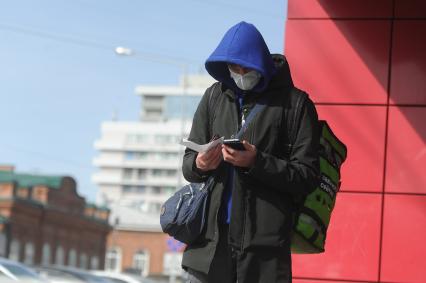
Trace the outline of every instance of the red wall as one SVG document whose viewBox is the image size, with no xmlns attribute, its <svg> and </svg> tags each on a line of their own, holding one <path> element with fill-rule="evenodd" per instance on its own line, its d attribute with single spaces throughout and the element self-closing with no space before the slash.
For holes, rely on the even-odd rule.
<svg viewBox="0 0 426 283">
<path fill-rule="evenodd" d="M 342 186 L 331 221 L 325 254 L 293 256 L 293 268 L 294 282 L 426 282 L 426 21 L 426 1 L 420 0 L 288 0 L 288 20 L 286 26 L 285 50 L 296 86 L 307 91 L 316 104 L 320 118 L 327 120 L 336 133 L 348 146 L 348 158 L 342 171 Z"/>
</svg>

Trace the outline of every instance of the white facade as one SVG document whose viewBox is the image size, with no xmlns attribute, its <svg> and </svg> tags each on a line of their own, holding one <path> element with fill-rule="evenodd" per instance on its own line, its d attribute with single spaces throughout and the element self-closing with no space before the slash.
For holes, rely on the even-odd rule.
<svg viewBox="0 0 426 283">
<path fill-rule="evenodd" d="M 140 86 L 136 88 L 136 93 L 142 97 L 141 121 L 127 122 L 111 121 L 102 123 L 101 138 L 93 144 L 99 155 L 93 159 L 93 163 L 99 170 L 92 176 L 92 180 L 98 187 L 97 203 L 110 206 L 112 210 L 110 219 L 113 224 L 118 218 L 118 227 L 132 227 L 151 231 L 160 230 L 159 221 L 159 212 L 162 204 L 173 192 L 185 182 L 181 172 L 181 165 L 184 147 L 178 144 L 181 139 L 189 134 L 193 113 L 206 88 L 212 84 L 210 77 L 202 76 L 190 76 L 185 80 L 181 80 L 181 85 L 175 86 Z"/>
</svg>

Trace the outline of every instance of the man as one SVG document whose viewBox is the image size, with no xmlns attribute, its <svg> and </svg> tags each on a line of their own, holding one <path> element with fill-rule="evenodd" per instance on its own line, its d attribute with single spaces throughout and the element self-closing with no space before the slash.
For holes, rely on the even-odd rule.
<svg viewBox="0 0 426 283">
<path fill-rule="evenodd" d="M 216 49 L 206 61 L 206 68 L 210 75 L 218 81 L 208 89 L 201 100 L 194 117 L 189 139 L 202 145 L 210 141 L 214 135 L 230 138 L 234 137 L 256 103 L 266 104 L 265 108 L 257 114 L 249 124 L 242 137 L 245 150 L 237 150 L 225 145 L 219 146 L 207 152 L 198 153 L 186 148 L 183 164 L 183 174 L 189 182 L 203 182 L 211 175 L 215 176 L 215 186 L 210 195 L 206 229 L 197 241 L 186 248 L 183 257 L 182 265 L 189 273 L 189 283 L 202 282 L 219 283 L 236 282 L 240 283 L 255 282 L 271 283 L 276 282 L 291 282 L 290 234 L 292 222 L 293 198 L 307 193 L 315 187 L 319 170 L 317 151 L 318 146 L 317 115 L 312 101 L 306 98 L 300 108 L 299 121 L 296 121 L 297 129 L 297 136 L 290 152 L 287 151 L 288 134 L 286 125 L 287 101 L 290 91 L 294 88 L 287 63 L 282 55 L 272 56 L 258 30 L 251 24 L 242 22 L 229 29 Z"/>
</svg>

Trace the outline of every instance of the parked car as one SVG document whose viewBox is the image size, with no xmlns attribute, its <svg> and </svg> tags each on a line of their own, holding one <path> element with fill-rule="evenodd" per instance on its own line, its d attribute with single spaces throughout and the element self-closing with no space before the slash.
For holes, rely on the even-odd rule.
<svg viewBox="0 0 426 283">
<path fill-rule="evenodd" d="M 135 274 L 124 272 L 124 273 L 108 271 L 100 270 L 92 270 L 91 273 L 101 277 L 109 280 L 114 283 L 167 283 L 169 282 L 168 277 L 143 277 L 137 274 Z M 174 282 L 178 283 L 182 282 L 182 281 L 178 279 Z"/>
<path fill-rule="evenodd" d="M 127 274 L 115 272 L 108 271 L 94 270 L 95 271 L 91 271 L 91 273 L 106 279 L 110 280 L 111 282 L 118 283 L 149 283 L 154 282 L 140 276 L 135 275 L 131 274 Z"/>
<path fill-rule="evenodd" d="M 29 283 L 45 283 L 49 281 L 42 278 L 34 271 L 25 265 L 15 261 L 0 257 L 0 283 L 18 282 Z"/>
<path fill-rule="evenodd" d="M 88 271 L 76 268 L 61 266 L 54 265 L 50 266 L 41 266 L 35 267 L 35 269 L 43 279 L 44 278 L 52 283 L 111 283 L 111 281 L 107 279 L 101 277 L 90 273 Z"/>
</svg>

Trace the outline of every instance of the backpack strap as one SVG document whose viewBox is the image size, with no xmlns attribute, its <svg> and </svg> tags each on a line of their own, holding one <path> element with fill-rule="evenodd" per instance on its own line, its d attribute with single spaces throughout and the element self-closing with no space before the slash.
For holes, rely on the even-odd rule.
<svg viewBox="0 0 426 283">
<path fill-rule="evenodd" d="M 240 139 L 244 133 L 247 129 L 250 123 L 256 115 L 266 107 L 266 103 L 262 102 L 263 103 L 257 103 L 250 112 L 248 116 L 246 117 L 245 122 L 240 129 L 236 135 L 236 138 Z"/>
<path fill-rule="evenodd" d="M 285 121 L 282 121 L 282 125 L 286 124 L 286 130 L 284 134 L 286 134 L 285 144 L 287 148 L 286 149 L 286 156 L 290 156 L 292 150 L 297 137 L 298 129 L 298 124 L 300 120 L 301 111 L 303 106 L 304 102 L 308 96 L 307 93 L 300 90 L 296 88 L 292 88 L 289 93 L 286 102 L 286 104 L 283 110 L 283 114 L 282 119 L 285 119 Z"/>
<path fill-rule="evenodd" d="M 209 125 L 209 129 L 210 139 L 213 135 L 213 124 L 215 117 L 216 110 L 216 106 L 218 99 L 219 94 L 216 93 L 216 90 L 219 86 L 219 90 L 221 88 L 221 84 L 220 82 L 216 82 L 211 88 L 209 95 L 208 110 Z"/>
</svg>

